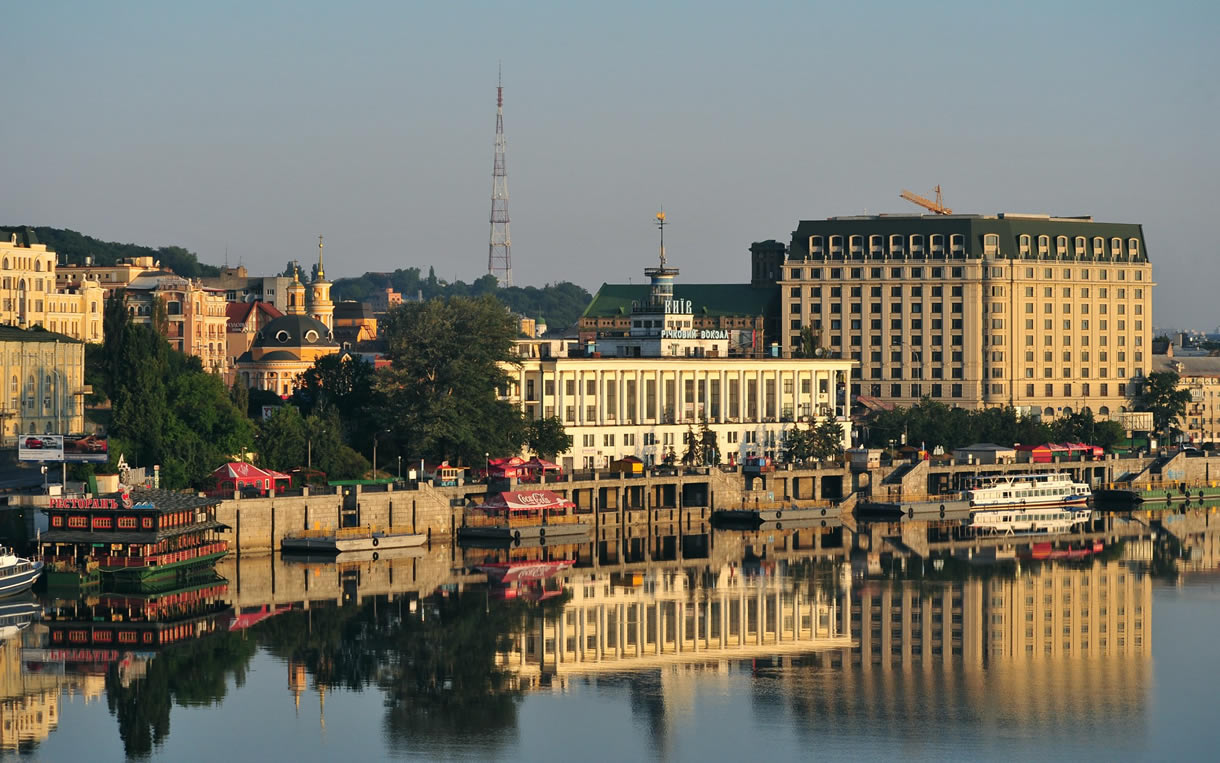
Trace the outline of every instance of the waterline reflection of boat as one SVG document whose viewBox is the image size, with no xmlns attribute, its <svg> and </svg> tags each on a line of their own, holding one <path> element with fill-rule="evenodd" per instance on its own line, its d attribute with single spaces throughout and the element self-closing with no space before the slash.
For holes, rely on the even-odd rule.
<svg viewBox="0 0 1220 763">
<path fill-rule="evenodd" d="M 0 604 L 0 641 L 11 639 L 27 628 L 41 613 L 41 607 L 35 601 L 7 601 Z"/>
<path fill-rule="evenodd" d="M 1092 513 L 1090 509 L 1060 506 L 1031 508 L 1013 507 L 998 509 L 975 510 L 971 512 L 969 526 L 977 531 L 999 534 L 1030 533 L 1059 533 L 1068 532 L 1088 522 Z"/>
</svg>

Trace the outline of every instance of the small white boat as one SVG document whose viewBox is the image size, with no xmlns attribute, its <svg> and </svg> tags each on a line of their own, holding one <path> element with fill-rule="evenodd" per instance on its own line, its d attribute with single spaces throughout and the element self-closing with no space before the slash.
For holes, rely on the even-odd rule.
<svg viewBox="0 0 1220 763">
<path fill-rule="evenodd" d="M 0 547 L 0 597 L 7 597 L 30 589 L 42 573 L 44 563 L 17 556 L 7 547 Z"/>
<path fill-rule="evenodd" d="M 399 528 L 352 527 L 348 528 L 332 528 L 309 530 L 286 535 L 281 539 L 281 551 L 288 553 L 340 553 L 412 547 L 425 545 L 428 536 Z"/>
<path fill-rule="evenodd" d="M 1009 507 L 1030 507 L 1080 505 L 1086 504 L 1093 493 L 1088 484 L 1075 481 L 1068 473 L 1043 473 L 1039 474 L 1014 474 L 979 478 L 973 482 L 965 493 L 971 509 L 987 509 Z"/>
</svg>

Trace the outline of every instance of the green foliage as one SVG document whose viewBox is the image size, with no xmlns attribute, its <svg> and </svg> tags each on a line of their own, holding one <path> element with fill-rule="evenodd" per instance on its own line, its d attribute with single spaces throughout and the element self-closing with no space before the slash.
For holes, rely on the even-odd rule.
<svg viewBox="0 0 1220 763">
<path fill-rule="evenodd" d="M 293 400 L 306 414 L 329 407 L 337 413 L 347 440 L 352 442 L 357 434 L 385 428 L 376 422 L 383 405 L 375 385 L 376 376 L 373 365 L 360 357 L 333 354 L 321 357 L 303 374 Z"/>
<path fill-rule="evenodd" d="M 101 381 L 113 406 L 109 432 L 112 437 L 111 454 L 124 453 L 132 466 L 162 465 L 161 485 L 168 488 L 207 487 L 210 473 L 221 463 L 253 444 L 254 427 L 233 402 L 220 377 L 202 371 L 199 359 L 173 350 L 150 326 L 133 324 L 126 311 L 121 290 L 107 302 L 104 318 L 106 334 L 102 353 L 90 356 L 97 365 L 89 374 Z"/>
<path fill-rule="evenodd" d="M 817 425 L 810 424 L 804 427 L 798 426 L 788 430 L 785 436 L 785 459 L 794 462 L 804 462 L 812 460 L 832 460 L 839 457 L 843 453 L 842 439 L 843 433 L 841 425 L 833 419 L 825 419 Z"/>
<path fill-rule="evenodd" d="M 133 681 L 123 680 L 118 663 L 112 665 L 105 678 L 107 709 L 117 718 L 119 735 L 129 758 L 147 757 L 169 736 L 172 706 L 217 705 L 226 697 L 230 674 L 238 687 L 244 683 L 247 667 L 257 648 L 257 642 L 244 638 L 245 634 L 221 632 L 175 645 L 150 660 L 145 674 Z"/>
<path fill-rule="evenodd" d="M 807 324 L 801 328 L 800 337 L 800 343 L 798 347 L 794 349 L 793 357 L 800 358 L 812 358 L 816 357 L 816 351 L 819 346 L 819 339 L 812 326 Z"/>
<path fill-rule="evenodd" d="M 200 263 L 197 255 L 181 247 L 173 246 L 154 248 L 141 245 L 102 241 L 72 230 L 36 226 L 34 230 L 40 242 L 58 254 L 64 263 L 83 266 L 86 256 L 91 256 L 96 265 L 112 265 L 124 258 L 149 256 L 160 262 L 162 268 L 171 270 L 178 275 L 189 278 L 217 276 L 221 270 L 217 267 Z"/>
<path fill-rule="evenodd" d="M 400 292 L 406 299 L 413 299 L 420 294 L 425 301 L 438 298 L 494 296 L 512 312 L 531 317 L 545 319 L 550 328 L 564 328 L 574 324 L 591 300 L 591 295 L 584 289 L 569 282 L 561 282 L 540 287 L 529 286 L 500 288 L 494 276 L 484 275 L 470 284 L 457 280 L 450 284 L 437 278 L 430 267 L 428 277 L 421 277 L 421 269 L 413 267 L 386 273 L 366 273 L 358 278 L 335 280 L 333 290 L 335 300 L 350 299 L 364 301 L 388 287 Z"/>
<path fill-rule="evenodd" d="M 496 457 L 517 453 L 525 440 L 524 423 L 517 408 L 497 395 L 509 380 L 499 364 L 512 361 L 510 350 L 517 328 L 509 313 L 493 298 L 487 296 L 476 299 L 457 297 L 420 303 L 407 303 L 391 311 L 386 320 L 384 334 L 391 366 L 379 374 L 378 387 L 387 404 L 382 420 L 395 422 L 398 451 L 438 461 L 449 460 L 459 465 L 482 462 L 485 451 Z"/>
<path fill-rule="evenodd" d="M 566 432 L 561 419 L 557 417 L 549 417 L 528 422 L 525 428 L 525 444 L 528 449 L 543 458 L 552 459 L 570 450 L 573 444 L 573 437 Z"/>
<path fill-rule="evenodd" d="M 1158 432 L 1168 433 L 1180 417 L 1185 414 L 1186 406 L 1191 399 L 1189 390 L 1177 388 L 1181 377 L 1175 372 L 1155 372 L 1148 375 L 1136 403 L 1137 410 L 1152 412 L 1155 427 Z"/>
<path fill-rule="evenodd" d="M 307 459 L 307 438 L 304 418 L 296 407 L 291 405 L 285 405 L 276 409 L 270 418 L 262 423 L 257 438 L 258 463 L 263 467 L 286 473 L 296 467 L 306 465 Z"/>
</svg>

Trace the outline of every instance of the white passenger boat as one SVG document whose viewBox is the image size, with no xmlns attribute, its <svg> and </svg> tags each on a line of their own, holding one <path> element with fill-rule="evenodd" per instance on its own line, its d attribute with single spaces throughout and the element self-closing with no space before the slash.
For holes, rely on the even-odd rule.
<svg viewBox="0 0 1220 763">
<path fill-rule="evenodd" d="M 977 532 L 996 534 L 1034 533 L 1064 533 L 1088 522 L 1091 517 L 1091 510 L 1086 508 L 1059 507 L 1011 508 L 975 510 L 970 513 L 969 526 Z"/>
<path fill-rule="evenodd" d="M 1043 473 L 1039 474 L 1014 474 L 979 478 L 971 484 L 965 493 L 971 509 L 988 509 L 1010 507 L 1044 507 L 1086 504 L 1092 494 L 1089 484 L 1075 481 L 1068 473 Z"/>
<path fill-rule="evenodd" d="M 41 607 L 33 601 L 8 601 L 0 605 L 0 642 L 14 637 L 30 626 L 33 621 L 41 614 Z"/>
<path fill-rule="evenodd" d="M 44 563 L 16 556 L 12 551 L 5 547 L 0 547 L 0 597 L 10 596 L 27 590 L 32 587 L 42 572 Z"/>
</svg>

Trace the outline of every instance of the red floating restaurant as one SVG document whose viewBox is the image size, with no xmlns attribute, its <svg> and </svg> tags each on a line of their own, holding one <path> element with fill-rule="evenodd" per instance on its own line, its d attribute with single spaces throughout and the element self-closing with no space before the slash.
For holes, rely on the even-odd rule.
<svg viewBox="0 0 1220 763">
<path fill-rule="evenodd" d="M 228 552 L 228 543 L 218 535 L 230 528 L 216 519 L 216 509 L 221 499 L 154 489 L 134 489 L 107 496 L 51 498 L 47 510 L 50 529 L 39 537 L 39 550 L 46 564 L 48 586 L 88 586 L 101 583 L 120 588 L 142 588 L 150 585 L 169 586 L 191 580 L 197 572 L 213 573 L 211 566 Z"/>
<path fill-rule="evenodd" d="M 291 477 L 280 472 L 261 468 L 245 462 L 229 462 L 216 469 L 211 476 L 215 481 L 215 488 L 208 492 L 212 495 L 222 495 L 230 498 L 234 492 L 256 490 L 259 495 L 275 494 L 291 487 Z"/>
</svg>

